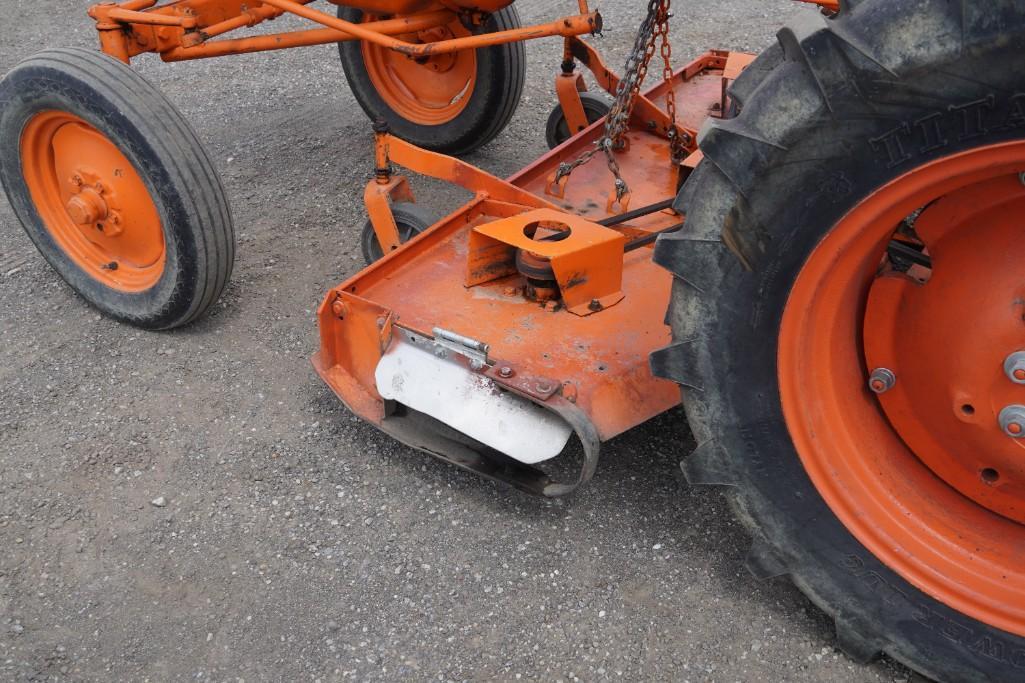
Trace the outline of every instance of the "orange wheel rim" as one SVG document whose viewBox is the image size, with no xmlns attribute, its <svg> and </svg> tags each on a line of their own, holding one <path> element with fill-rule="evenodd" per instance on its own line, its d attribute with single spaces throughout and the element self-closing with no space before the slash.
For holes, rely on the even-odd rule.
<svg viewBox="0 0 1025 683">
<path fill-rule="evenodd" d="M 107 287 L 124 292 L 144 291 L 157 283 L 163 273 L 166 255 L 165 239 L 158 211 L 142 178 L 117 146 L 94 127 L 79 117 L 61 111 L 45 111 L 34 116 L 25 127 L 20 144 L 23 176 L 36 209 L 48 233 L 73 263 Z"/>
<path fill-rule="evenodd" d="M 472 49 L 415 59 L 385 48 L 364 42 L 361 47 L 365 66 L 370 80 L 378 94 L 390 108 L 405 119 L 420 125 L 436 126 L 452 121 L 465 109 L 473 92 L 477 70 L 476 52 Z M 472 35 L 457 19 L 449 25 L 398 37 L 412 43 L 425 43 Z M 376 17 L 366 16 L 364 21 L 372 21 Z"/>
<path fill-rule="evenodd" d="M 1025 413 L 1008 421 L 1007 408 L 1025 404 L 1025 365 L 1013 362 L 1025 348 L 1025 279 L 1020 274 L 1025 189 L 1018 173 L 1025 169 L 1025 142 L 1011 142 L 972 150 L 924 165 L 881 188 L 852 210 L 816 248 L 798 276 L 783 314 L 778 351 L 780 391 L 785 420 L 803 465 L 827 504 L 857 539 L 890 568 L 924 592 L 956 610 L 999 629 L 1025 637 L 1025 439 L 1017 438 L 1025 427 Z"/>
</svg>

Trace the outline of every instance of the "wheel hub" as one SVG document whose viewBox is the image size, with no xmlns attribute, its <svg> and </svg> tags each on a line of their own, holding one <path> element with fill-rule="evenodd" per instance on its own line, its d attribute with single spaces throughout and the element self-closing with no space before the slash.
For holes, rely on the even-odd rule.
<svg viewBox="0 0 1025 683">
<path fill-rule="evenodd" d="M 75 223 L 84 226 L 92 226 L 107 217 L 108 209 L 101 195 L 91 188 L 86 188 L 71 197 L 65 207 L 69 215 Z"/>
<path fill-rule="evenodd" d="M 385 48 L 365 43 L 361 47 L 364 62 L 370 82 L 385 104 L 404 119 L 420 125 L 440 125 L 454 120 L 465 108 L 475 85 L 477 68 L 476 50 L 471 49 L 412 58 Z M 398 37 L 409 41 L 423 44 L 473 35 L 457 19 L 452 24 Z M 367 13 L 363 20 L 369 21 L 374 18 Z"/>
<path fill-rule="evenodd" d="M 158 210 L 143 179 L 116 145 L 88 122 L 65 112 L 47 111 L 36 115 L 26 126 L 21 142 L 24 176 L 37 210 L 51 236 L 68 258 L 90 275 L 113 289 L 124 291 L 141 291 L 154 285 L 162 275 L 166 251 L 162 225 Z"/>
<path fill-rule="evenodd" d="M 974 501 L 1013 520 L 1025 523 L 1025 439 L 1025 387 L 1016 377 L 1025 375 L 1025 354 L 1020 353 L 1025 333 L 1022 322 L 1025 311 L 1025 278 L 1021 277 L 1016 256 L 1021 237 L 1018 217 L 1025 206 L 1016 178 L 1007 178 L 938 200 L 918 217 L 914 228 L 934 263 L 931 271 L 886 272 L 873 283 L 867 302 L 864 337 L 867 365 L 871 368 L 888 368 L 895 378 L 890 389 L 881 392 L 869 381 L 890 424 L 919 459 L 946 482 Z"/>
</svg>

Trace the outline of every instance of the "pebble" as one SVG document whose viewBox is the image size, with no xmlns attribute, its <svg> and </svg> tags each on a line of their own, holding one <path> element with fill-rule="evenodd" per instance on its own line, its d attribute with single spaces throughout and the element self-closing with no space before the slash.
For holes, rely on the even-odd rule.
<svg viewBox="0 0 1025 683">
<path fill-rule="evenodd" d="M 161 508 L 166 506 L 167 502 L 165 496 L 159 496 L 151 501 L 151 505 L 155 507 Z"/>
</svg>

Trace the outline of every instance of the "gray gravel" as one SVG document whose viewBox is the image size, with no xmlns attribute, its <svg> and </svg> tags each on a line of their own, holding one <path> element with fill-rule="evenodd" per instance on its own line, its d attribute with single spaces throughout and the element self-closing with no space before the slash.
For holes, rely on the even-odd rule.
<svg viewBox="0 0 1025 683">
<path fill-rule="evenodd" d="M 36 254 L 3 198 L 0 207 L 0 547 L 0 680 L 439 680 L 906 681 L 911 674 L 892 663 L 857 667 L 834 649 L 831 623 L 785 580 L 759 584 L 741 567 L 747 540 L 716 491 L 692 491 L 680 479 L 676 465 L 691 441 L 678 410 L 609 444 L 595 481 L 572 499 L 550 502 L 524 497 L 432 461 L 386 438 L 348 413 L 314 374 L 308 361 L 317 344 L 314 309 L 324 291 L 359 269 L 357 234 L 365 218 L 359 196 L 372 164 L 369 127 L 346 87 L 332 47 L 170 65 L 145 57 L 136 66 L 182 109 L 210 151 L 233 205 L 240 246 L 234 280 L 212 316 L 183 331 L 146 334 L 100 317 L 63 284 Z M 723 0 L 713 3 L 678 3 L 673 48 L 681 60 L 709 47 L 760 50 L 795 7 L 785 0 Z M 0 0 L 0 72 L 40 47 L 95 44 L 83 2 Z M 551 77 L 560 60 L 558 42 L 529 43 L 530 85 L 509 130 L 470 160 L 499 174 L 508 174 L 544 151 L 543 124 L 553 102 Z M 603 2 L 607 31 L 601 45 L 613 64 L 621 64 L 641 16 L 642 2 Z M 576 5 L 526 0 L 517 5 L 525 21 L 549 18 Z M 460 194 L 418 181 L 422 201 L 440 211 L 453 206 Z"/>
</svg>

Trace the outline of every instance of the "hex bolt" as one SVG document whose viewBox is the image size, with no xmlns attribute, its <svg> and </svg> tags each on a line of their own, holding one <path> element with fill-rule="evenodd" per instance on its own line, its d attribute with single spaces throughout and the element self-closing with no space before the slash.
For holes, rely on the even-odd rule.
<svg viewBox="0 0 1025 683">
<path fill-rule="evenodd" d="M 335 316 L 340 319 L 344 319 L 347 312 L 346 304 L 340 299 L 336 299 L 332 304 L 331 309 Z"/>
<path fill-rule="evenodd" d="M 498 375 L 503 378 L 509 378 L 513 376 L 514 372 L 512 368 L 508 366 L 501 366 L 498 371 Z"/>
<path fill-rule="evenodd" d="M 896 376 L 892 371 L 886 368 L 877 368 L 871 372 L 868 384 L 871 391 L 877 394 L 882 394 L 892 389 L 896 382 Z"/>
<path fill-rule="evenodd" d="M 549 393 L 553 391 L 553 387 L 547 382 L 541 381 L 536 384 L 535 388 L 538 393 L 543 394 Z"/>
<path fill-rule="evenodd" d="M 1004 372 L 1010 381 L 1021 385 L 1025 385 L 1025 351 L 1019 351 L 1009 355 L 1004 362 Z"/>
<path fill-rule="evenodd" d="M 998 417 L 999 424 L 1002 430 L 1007 436 L 1017 439 L 1025 438 L 1025 406 L 1021 405 L 1009 405 L 1002 409 Z"/>
</svg>

